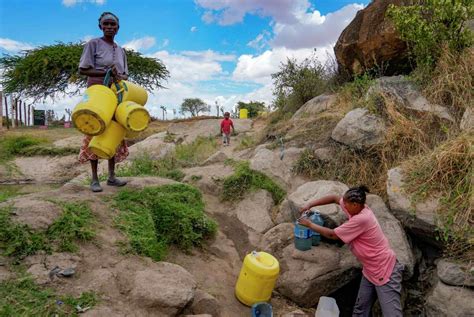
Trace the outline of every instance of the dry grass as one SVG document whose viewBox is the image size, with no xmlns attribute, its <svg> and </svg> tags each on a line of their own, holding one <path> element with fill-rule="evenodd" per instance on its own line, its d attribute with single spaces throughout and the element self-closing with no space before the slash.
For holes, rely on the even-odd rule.
<svg viewBox="0 0 474 317">
<path fill-rule="evenodd" d="M 36 127 L 23 127 L 21 128 L 12 128 L 8 129 L 4 128 L 3 131 L 0 131 L 0 137 L 9 136 L 15 137 L 16 136 L 30 136 L 41 139 L 44 139 L 48 141 L 48 143 L 52 143 L 58 140 L 66 138 L 73 136 L 81 135 L 82 134 L 73 128 L 61 128 L 57 127 L 45 129 L 40 129 Z"/>
<path fill-rule="evenodd" d="M 432 102 L 448 106 L 458 119 L 460 118 L 467 107 L 472 107 L 474 103 L 474 48 L 465 49 L 461 54 L 453 54 L 447 47 L 443 47 L 441 55 L 436 67 L 431 75 L 430 82 L 425 85 L 424 93 Z"/>
<path fill-rule="evenodd" d="M 458 136 L 443 143 L 427 155 L 421 155 L 414 157 L 403 164 L 406 177 L 407 190 L 414 195 L 415 199 L 422 199 L 435 194 L 441 195 L 441 205 L 437 212 L 442 223 L 439 227 L 441 236 L 446 244 L 446 251 L 450 257 L 462 256 L 467 252 L 474 255 L 474 215 L 472 211 L 474 193 L 473 186 L 474 180 L 473 176 L 474 152 L 474 135 L 472 131 L 463 133 Z"/>
</svg>

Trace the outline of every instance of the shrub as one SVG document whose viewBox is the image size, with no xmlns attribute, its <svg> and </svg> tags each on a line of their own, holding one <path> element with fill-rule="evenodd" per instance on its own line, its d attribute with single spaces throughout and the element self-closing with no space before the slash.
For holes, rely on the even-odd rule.
<svg viewBox="0 0 474 317">
<path fill-rule="evenodd" d="M 157 261 L 162 260 L 169 246 L 174 245 L 183 250 L 188 251 L 191 247 L 201 245 L 202 241 L 214 235 L 217 228 L 216 223 L 205 215 L 201 193 L 194 187 L 183 184 L 173 184 L 157 187 L 150 187 L 139 191 L 123 190 L 115 197 L 116 205 L 120 212 L 117 221 L 118 225 L 128 236 L 132 250 L 137 253 L 150 257 Z"/>
<path fill-rule="evenodd" d="M 283 199 L 286 194 L 284 190 L 263 173 L 256 171 L 250 169 L 248 162 L 235 163 L 235 173 L 225 179 L 223 185 L 223 200 L 235 200 L 242 199 L 247 192 L 258 189 L 264 189 L 271 193 L 273 199 L 276 204 L 279 204 Z"/>
</svg>

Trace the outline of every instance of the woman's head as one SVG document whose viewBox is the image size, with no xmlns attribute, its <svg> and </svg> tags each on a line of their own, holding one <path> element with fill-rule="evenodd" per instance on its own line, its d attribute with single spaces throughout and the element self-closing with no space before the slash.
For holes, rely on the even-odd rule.
<svg viewBox="0 0 474 317">
<path fill-rule="evenodd" d="M 365 186 L 355 187 L 351 188 L 344 194 L 343 198 L 344 206 L 348 212 L 352 215 L 358 214 L 364 207 L 366 200 L 366 194 L 370 190 Z"/>
<path fill-rule="evenodd" d="M 103 12 L 99 18 L 99 27 L 103 32 L 105 37 L 112 37 L 112 38 L 117 34 L 119 27 L 119 18 L 114 14 L 110 12 Z"/>
</svg>

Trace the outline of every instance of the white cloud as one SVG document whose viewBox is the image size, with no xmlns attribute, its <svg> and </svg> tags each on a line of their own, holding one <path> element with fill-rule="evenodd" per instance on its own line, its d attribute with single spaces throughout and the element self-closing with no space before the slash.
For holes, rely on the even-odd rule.
<svg viewBox="0 0 474 317">
<path fill-rule="evenodd" d="M 311 7 L 308 0 L 244 0 L 196 0 L 196 3 L 207 10 L 204 14 L 202 18 L 206 23 L 218 22 L 221 25 L 229 25 L 241 22 L 247 13 L 253 14 L 257 14 L 261 16 L 271 16 L 277 21 L 284 23 L 293 23 L 297 21 L 298 17 Z"/>
<path fill-rule="evenodd" d="M 146 50 L 152 47 L 156 44 L 156 39 L 150 36 L 146 36 L 141 38 L 135 39 L 124 44 L 123 47 L 126 48 L 136 51 Z"/>
<path fill-rule="evenodd" d="M 202 60 L 207 61 L 211 61 L 228 62 L 236 60 L 236 56 L 231 54 L 221 54 L 213 51 L 209 49 L 210 50 L 202 51 L 182 51 L 181 54 L 188 57 Z"/>
<path fill-rule="evenodd" d="M 85 35 L 81 40 L 81 41 L 86 42 L 87 42 L 96 37 L 97 36 L 89 35 Z"/>
<path fill-rule="evenodd" d="M 63 0 L 62 3 L 64 6 L 69 7 L 75 6 L 76 4 L 83 3 L 90 3 L 98 5 L 104 5 L 106 1 L 107 0 Z"/>
<path fill-rule="evenodd" d="M 199 29 L 195 26 L 192 26 L 190 30 L 190 31 L 194 33 L 195 32 Z"/>
<path fill-rule="evenodd" d="M 161 45 L 161 48 L 164 48 L 168 46 L 170 42 L 170 40 L 168 39 L 164 39 Z"/>
<path fill-rule="evenodd" d="M 259 34 L 256 38 L 248 43 L 247 42 L 247 46 L 251 47 L 257 50 L 260 50 L 268 46 L 269 41 L 269 37 L 271 36 L 270 32 L 263 30 L 263 32 Z"/>
<path fill-rule="evenodd" d="M 19 52 L 23 50 L 29 50 L 34 48 L 33 46 L 27 43 L 23 42 L 21 42 L 6 38 L 0 38 L 0 48 L 4 50 L 12 53 Z"/>
<path fill-rule="evenodd" d="M 275 36 L 271 44 L 274 47 L 284 47 L 294 49 L 325 46 L 336 42 L 343 29 L 352 21 L 358 10 L 362 9 L 364 6 L 360 4 L 350 4 L 337 11 L 322 16 L 318 10 L 300 16 L 298 22 L 293 24 L 276 23 L 274 27 Z"/>
</svg>

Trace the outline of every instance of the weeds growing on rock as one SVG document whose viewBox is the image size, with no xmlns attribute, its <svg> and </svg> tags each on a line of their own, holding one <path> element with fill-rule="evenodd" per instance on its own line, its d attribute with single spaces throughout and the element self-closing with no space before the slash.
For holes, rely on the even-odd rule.
<svg viewBox="0 0 474 317">
<path fill-rule="evenodd" d="M 176 146 L 175 153 L 175 158 L 181 167 L 189 167 L 197 165 L 203 162 L 213 154 L 217 151 L 218 145 L 216 139 L 213 137 L 198 137 L 195 141 L 189 144 L 181 144 Z"/>
<path fill-rule="evenodd" d="M 201 193 L 194 187 L 183 184 L 173 184 L 157 187 L 149 187 L 140 191 L 124 189 L 115 198 L 116 206 L 120 211 L 116 221 L 119 228 L 125 232 L 129 240 L 130 248 L 135 253 L 150 257 L 157 261 L 163 259 L 169 246 L 174 245 L 183 250 L 188 251 L 191 247 L 201 245 L 204 240 L 213 236 L 217 229 L 216 223 L 205 215 Z"/>
<path fill-rule="evenodd" d="M 34 230 L 26 225 L 13 222 L 11 219 L 12 208 L 8 207 L 0 208 L 0 249 L 2 249 L 4 255 L 20 259 L 33 254 L 41 250 L 48 252 L 54 251 L 61 252 L 65 251 L 70 252 L 77 251 L 76 241 L 89 241 L 96 235 L 92 228 L 93 222 L 93 216 L 89 207 L 84 203 L 60 203 L 63 208 L 63 214 L 57 219 L 44 231 Z"/>
<path fill-rule="evenodd" d="M 158 160 L 153 160 L 149 154 L 146 152 L 135 158 L 128 164 L 121 166 L 117 169 L 116 175 L 120 177 L 145 176 L 157 176 L 172 179 L 178 181 L 182 180 L 185 176 L 183 172 L 179 169 L 178 163 L 173 155 L 169 155 L 162 159 Z"/>
<path fill-rule="evenodd" d="M 416 156 L 406 162 L 403 166 L 406 176 L 406 190 L 413 195 L 415 201 L 423 200 L 431 195 L 441 195 L 440 207 L 437 213 L 441 222 L 438 226 L 440 230 L 440 235 L 446 245 L 445 251 L 447 256 L 454 257 L 461 256 L 467 253 L 474 256 L 474 216 L 472 212 L 472 204 L 474 195 L 473 182 L 473 172 L 474 152 L 472 146 L 474 142 L 474 133 L 466 132 L 440 145 L 429 154 Z"/>
<path fill-rule="evenodd" d="M 91 308 L 99 302 L 96 294 L 91 292 L 82 293 L 79 297 L 75 297 L 68 295 L 58 295 L 51 289 L 47 288 L 43 288 L 34 283 L 33 279 L 28 276 L 23 276 L 16 280 L 8 280 L 0 283 L 0 316 L 79 316 L 76 307 L 86 308 L 87 307 Z"/>
<path fill-rule="evenodd" d="M 262 189 L 266 190 L 271 194 L 274 201 L 277 205 L 281 202 L 286 194 L 284 190 L 263 173 L 250 169 L 248 162 L 241 162 L 234 164 L 234 174 L 225 179 L 223 185 L 223 200 L 237 200 L 242 199 L 247 192 Z"/>
</svg>

